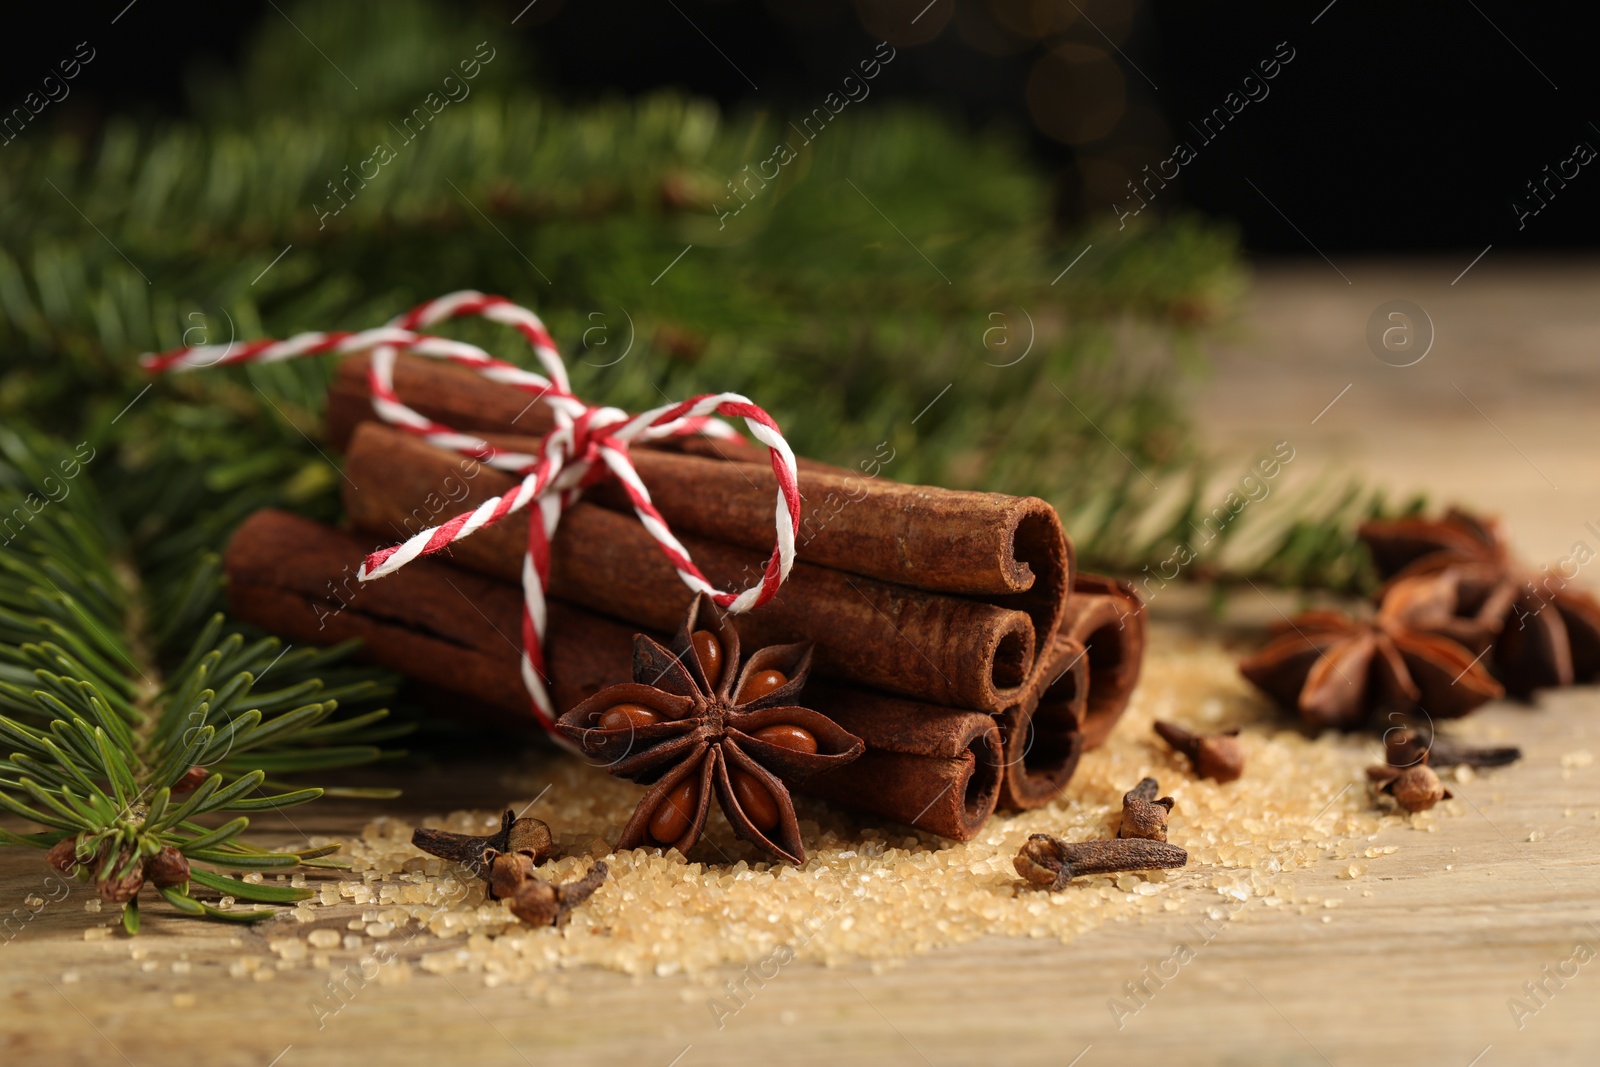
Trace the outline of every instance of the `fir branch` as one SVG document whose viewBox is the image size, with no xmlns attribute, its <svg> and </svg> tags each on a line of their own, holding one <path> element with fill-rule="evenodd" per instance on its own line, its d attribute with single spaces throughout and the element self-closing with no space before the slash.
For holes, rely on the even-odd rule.
<svg viewBox="0 0 1600 1067">
<path fill-rule="evenodd" d="M 132 360 L 139 351 L 374 324 L 460 280 L 535 305 L 566 348 L 579 395 L 632 410 L 724 388 L 754 396 L 778 418 L 797 451 L 854 467 L 894 450 L 889 478 L 1043 495 L 1073 513 L 1093 504 L 1130 518 L 1153 503 L 1144 487 L 1122 482 L 1126 456 L 1157 480 L 1191 459 L 1173 368 L 1191 361 L 1191 326 L 1225 315 L 1242 282 L 1232 235 L 1192 220 L 1055 235 L 1050 228 L 1050 186 L 1011 136 L 970 133 L 921 110 L 851 106 L 804 144 L 783 116 L 731 115 L 674 93 L 572 108 L 512 85 L 513 45 L 484 67 L 470 94 L 400 143 L 394 126 L 431 87 L 421 72 L 450 69 L 488 35 L 469 19 L 413 3 L 296 6 L 291 17 L 327 47 L 389 72 L 376 91 L 356 95 L 327 64 L 301 64 L 269 43 L 282 28 L 270 22 L 239 79 L 209 82 L 196 120 L 169 124 L 115 120 L 95 139 L 35 132 L 0 158 L 0 345 L 16 355 L 0 407 L 97 439 L 113 418 L 131 470 L 183 455 L 170 480 L 143 478 L 117 492 L 148 498 L 128 533 L 150 566 L 190 572 L 198 553 L 272 497 L 325 520 L 335 513 L 339 475 L 315 444 L 331 361 L 298 361 L 148 381 Z M 208 613 L 199 594 L 161 576 L 151 608 L 166 636 L 188 638 Z M 525 362 L 504 332 L 456 323 L 448 331 Z M 1120 350 L 1122 321 L 1148 322 L 1151 356 L 1136 361 Z M 780 141 L 797 155 L 773 180 L 751 177 Z M 390 141 L 396 156 L 368 179 L 345 170 Z M 117 247 L 86 227 L 64 192 Z"/>
<path fill-rule="evenodd" d="M 86 465 L 110 458 L 71 449 L 34 433 L 0 430 L 0 513 L 9 524 L 0 559 L 0 752 L 0 810 L 50 829 L 42 834 L 0 833 L 0 843 L 50 848 L 52 864 L 98 886 L 102 897 L 124 905 L 124 929 L 139 930 L 138 889 L 148 872 L 180 866 L 184 877 L 162 874 L 156 888 L 182 915 L 251 922 L 272 911 L 230 912 L 192 898 L 189 882 L 245 900 L 278 904 L 305 897 L 306 890 L 253 885 L 187 866 L 189 860 L 239 870 L 279 870 L 322 860 L 328 849 L 272 853 L 241 840 L 252 812 L 281 810 L 325 795 L 319 787 L 267 786 L 267 774 L 340 769 L 391 757 L 382 744 L 396 735 L 384 709 L 340 713 L 342 707 L 369 705 L 392 689 L 382 676 L 341 666 L 353 648 L 286 649 L 275 639 L 249 640 L 214 614 L 200 626 L 185 654 L 177 655 L 161 640 L 173 627 L 153 628 L 146 571 Z M 173 578 L 180 592 L 166 601 L 192 607 L 214 602 L 218 583 L 214 563 L 202 557 L 195 576 Z"/>
</svg>

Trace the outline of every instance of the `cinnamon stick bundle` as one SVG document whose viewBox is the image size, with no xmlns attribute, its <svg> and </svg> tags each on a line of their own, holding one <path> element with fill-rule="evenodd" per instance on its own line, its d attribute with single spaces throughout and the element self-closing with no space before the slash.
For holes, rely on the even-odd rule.
<svg viewBox="0 0 1600 1067">
<path fill-rule="evenodd" d="M 357 585 L 353 566 L 372 546 L 370 540 L 284 512 L 264 510 L 251 517 L 238 529 L 225 554 L 232 615 L 295 641 L 326 645 L 357 637 L 365 641 L 363 657 L 460 697 L 451 713 L 475 712 L 497 724 L 526 726 L 528 699 L 520 677 L 520 588 L 442 563 L 422 559 L 379 581 Z M 971 838 L 993 812 L 998 795 L 1001 746 L 992 716 L 921 704 L 818 680 L 807 688 L 805 702 L 868 741 L 867 770 L 850 777 L 827 771 L 827 781 L 805 783 L 807 793 L 957 839 Z M 633 628 L 551 599 L 546 654 L 556 708 L 572 708 L 600 690 L 631 678 Z"/>
<path fill-rule="evenodd" d="M 1053 507 L 1037 498 L 906 485 L 807 461 L 798 482 L 805 503 L 798 540 L 805 561 L 929 591 L 974 595 L 1029 614 L 1041 639 L 1058 627 L 1062 602 L 1072 585 L 1073 553 Z M 698 438 L 713 448 L 692 448 L 693 456 L 643 447 L 632 452 L 635 465 L 661 515 L 678 535 L 690 534 L 766 553 L 773 546 L 773 506 L 778 486 L 762 449 Z M 552 423 L 546 405 L 527 406 L 532 397 L 457 367 L 405 355 L 396 359 L 394 390 L 403 401 L 448 425 L 485 434 L 497 448 L 532 454 Z M 347 358 L 329 392 L 328 432 L 336 448 L 349 449 L 360 422 L 377 421 L 366 388 L 367 356 Z M 618 486 L 604 482 L 588 490 L 588 500 L 626 511 L 632 508 Z"/>
<path fill-rule="evenodd" d="M 735 620 L 742 635 L 756 646 L 809 640 L 817 643 L 817 669 L 823 673 L 931 703 L 995 712 L 1019 700 L 1035 658 L 1034 623 L 1028 614 L 968 598 L 930 593 L 799 561 L 774 601 Z M 567 509 L 552 545 L 551 594 L 651 630 L 670 632 L 694 595 L 636 518 L 581 502 Z M 354 526 L 378 537 L 396 541 L 513 488 L 516 480 L 501 472 L 473 464 L 470 480 L 462 460 L 400 431 L 365 423 L 353 435 L 346 458 L 345 506 Z M 451 558 L 459 564 L 508 581 L 520 581 L 528 521 L 524 511 L 453 545 Z M 766 554 L 685 535 L 679 538 L 708 579 L 721 588 L 743 588 L 762 572 Z M 701 506 L 716 511 L 721 501 L 705 495 Z"/>
<path fill-rule="evenodd" d="M 1092 574 L 1077 574 L 1060 632 L 1084 646 L 1088 663 L 1088 692 L 1083 730 L 1085 750 L 1102 745 L 1127 706 L 1140 674 L 1147 637 L 1147 622 L 1143 604 L 1131 584 Z"/>
</svg>

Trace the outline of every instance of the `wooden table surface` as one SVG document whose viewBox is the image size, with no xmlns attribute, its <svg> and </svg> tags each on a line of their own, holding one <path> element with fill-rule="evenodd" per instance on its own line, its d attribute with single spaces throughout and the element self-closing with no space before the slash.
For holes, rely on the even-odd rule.
<svg viewBox="0 0 1600 1067">
<path fill-rule="evenodd" d="M 318 1023 L 325 974 L 300 967 L 260 981 L 226 975 L 237 958 L 264 955 L 266 932 L 198 923 L 149 920 L 141 937 L 85 941 L 84 891 L 43 907 L 0 945 L 0 1063 L 209 1064 L 417 1063 L 690 1065 L 739 1062 L 864 1064 L 1371 1063 L 1475 1064 L 1593 1062 L 1600 1031 L 1600 848 L 1600 692 L 1584 689 L 1546 695 L 1535 709 L 1499 703 L 1476 713 L 1475 726 L 1504 729 L 1527 753 L 1521 764 L 1454 787 L 1462 803 L 1432 831 L 1389 831 L 1404 848 L 1363 877 L 1370 896 L 1350 892 L 1331 861 L 1294 875 L 1300 889 L 1338 895 L 1343 906 L 1321 916 L 1249 901 L 1209 940 L 1188 908 L 1101 928 L 1070 943 L 993 939 L 935 952 L 897 967 L 787 965 L 718 1028 L 698 983 L 579 970 L 555 973 L 529 985 L 486 986 L 478 976 L 414 973 L 404 982 L 372 981 Z M 1432 274 L 1418 265 L 1341 265 L 1355 284 L 1318 276 L 1326 265 L 1295 265 L 1265 273 L 1236 336 L 1218 349 L 1219 373 L 1195 402 L 1202 426 L 1220 448 L 1248 460 L 1259 442 L 1294 436 L 1302 469 L 1342 467 L 1395 483 L 1457 486 L 1476 504 L 1517 508 L 1511 525 L 1531 557 L 1565 549 L 1595 498 L 1600 439 L 1577 414 L 1600 393 L 1600 316 L 1592 297 L 1600 271 L 1582 264 L 1558 269 L 1484 262 L 1469 275 L 1478 295 L 1443 310 L 1431 379 L 1395 377 L 1367 351 L 1359 331 L 1372 307 L 1392 295 L 1414 295 Z M 409 819 L 496 802 L 482 787 L 493 766 L 434 764 L 406 781 L 407 797 L 382 809 Z M 6 911 L 45 891 L 38 854 L 0 850 L 0 903 Z M 327 803 L 296 810 L 295 827 L 306 834 L 353 835 L 380 808 Z M 1117 1018 L 1107 1004 L 1182 945 L 1194 955 L 1133 1014 Z M 1483 341 L 1472 315 L 1493 322 L 1513 354 L 1482 343 L 1443 344 L 1447 336 Z M 288 826 L 260 820 L 264 840 L 297 840 Z M 1404 450 L 1389 451 L 1377 437 L 1393 419 Z M 1309 420 L 1348 380 L 1355 387 L 1313 425 Z M 1429 390 L 1468 394 L 1483 410 L 1437 398 Z M 1165 606 L 1164 635 L 1191 625 Z M 1338 345 L 1323 333 L 1354 327 Z"/>
</svg>

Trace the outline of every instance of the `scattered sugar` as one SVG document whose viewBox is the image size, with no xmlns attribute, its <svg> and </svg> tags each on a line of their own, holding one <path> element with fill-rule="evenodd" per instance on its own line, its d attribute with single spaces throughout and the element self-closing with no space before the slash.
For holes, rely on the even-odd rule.
<svg viewBox="0 0 1600 1067">
<path fill-rule="evenodd" d="M 269 940 L 269 947 L 286 962 L 303 961 L 307 955 L 307 948 L 305 943 L 294 937 Z"/>
<path fill-rule="evenodd" d="M 643 790 L 575 760 L 554 756 L 532 761 L 509 791 L 542 796 L 526 812 L 551 824 L 559 855 L 539 872 L 560 882 L 580 877 L 597 858 L 607 859 L 611 877 L 562 930 L 525 927 L 459 867 L 419 853 L 410 843 L 413 826 L 394 817 L 374 820 L 344 850 L 353 870 L 341 881 L 320 883 L 317 916 L 360 934 L 326 927 L 270 944 L 281 961 L 302 960 L 309 945 L 311 967 L 327 970 L 331 950 L 362 951 L 382 960 L 380 982 L 405 982 L 416 968 L 433 975 L 477 975 L 487 986 L 522 985 L 529 995 L 558 1007 L 563 991 L 543 986 L 543 974 L 584 965 L 643 975 L 704 976 L 717 967 L 789 958 L 838 965 L 856 960 L 884 966 L 944 947 L 996 935 L 1068 942 L 1104 924 L 1189 909 L 1224 922 L 1256 900 L 1325 912 L 1340 902 L 1296 893 L 1294 875 L 1333 859 L 1346 879 L 1361 878 L 1367 867 L 1350 859 L 1391 855 L 1399 849 L 1378 839 L 1406 829 L 1435 826 L 1372 803 L 1362 769 L 1382 757 L 1372 738 L 1332 734 L 1308 740 L 1243 684 L 1227 649 L 1173 635 L 1155 641 L 1133 704 L 1106 746 L 1084 756 L 1066 796 L 1039 811 L 997 816 L 971 842 L 955 843 L 799 798 L 796 805 L 809 860 L 801 867 L 773 863 L 734 835 L 717 812 L 691 857 L 641 849 L 612 854 L 609 845 Z M 1085 878 L 1056 894 L 1023 888 L 1011 861 L 1030 833 L 1046 832 L 1074 841 L 1113 835 L 1124 791 L 1148 773 L 1176 800 L 1168 837 L 1189 851 L 1190 865 L 1182 870 Z M 1248 765 L 1244 779 L 1226 784 L 1200 780 L 1150 730 L 1155 717 L 1212 730 L 1242 726 Z M 500 811 L 486 809 L 424 820 L 424 825 L 466 833 L 493 832 Z M 240 966 L 229 973 L 268 981 L 275 968 Z M 313 912 L 309 901 L 292 913 L 304 923 Z"/>
</svg>

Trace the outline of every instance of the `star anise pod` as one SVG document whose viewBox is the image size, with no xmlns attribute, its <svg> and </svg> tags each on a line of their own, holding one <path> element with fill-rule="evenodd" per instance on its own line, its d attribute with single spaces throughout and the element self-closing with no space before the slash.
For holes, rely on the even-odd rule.
<svg viewBox="0 0 1600 1067">
<path fill-rule="evenodd" d="M 809 673 L 813 647 L 808 643 L 764 647 L 741 664 L 738 632 L 707 595 L 701 593 L 690 607 L 684 625 L 666 648 L 646 635 L 634 636 L 633 682 L 605 688 L 562 716 L 557 727 L 594 758 L 607 760 L 611 774 L 652 785 L 623 830 L 616 848 L 675 847 L 686 854 L 702 834 L 713 791 L 736 834 L 782 860 L 802 864 L 805 854 L 787 783 L 854 760 L 865 750 L 863 742 L 824 716 L 794 703 Z"/>
<path fill-rule="evenodd" d="M 1511 556 L 1496 522 L 1453 509 L 1438 519 L 1411 518 L 1367 522 L 1359 531 L 1381 573 L 1390 580 L 1378 595 L 1386 603 L 1403 584 L 1417 578 L 1432 580 L 1431 603 L 1413 603 L 1405 613 L 1408 625 L 1450 637 L 1477 651 L 1493 648 L 1489 669 L 1514 693 L 1523 696 L 1540 687 L 1568 685 L 1600 676 L 1600 601 L 1570 585 L 1569 577 L 1546 569 L 1541 575 L 1524 568 Z"/>
<path fill-rule="evenodd" d="M 1308 611 L 1277 627 L 1275 637 L 1267 646 L 1241 662 L 1240 669 L 1245 677 L 1310 727 L 1361 728 L 1383 711 L 1408 714 L 1420 708 L 1436 719 L 1458 717 L 1504 692 L 1468 649 L 1443 637 L 1413 630 L 1393 613 L 1382 609 L 1374 619 L 1360 620 L 1332 611 Z"/>
</svg>

